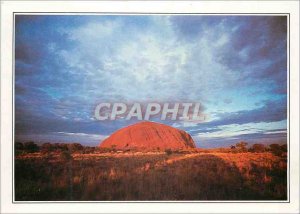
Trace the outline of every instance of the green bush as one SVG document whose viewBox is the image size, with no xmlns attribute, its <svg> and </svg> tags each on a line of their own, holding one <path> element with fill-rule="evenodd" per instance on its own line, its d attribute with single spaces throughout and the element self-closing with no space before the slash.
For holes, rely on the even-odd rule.
<svg viewBox="0 0 300 214">
<path fill-rule="evenodd" d="M 68 148 L 69 151 L 74 152 L 78 152 L 83 150 L 84 148 L 81 144 L 77 143 L 73 143 L 71 144 L 67 144 Z"/>
<path fill-rule="evenodd" d="M 24 144 L 24 150 L 25 150 L 30 153 L 36 152 L 39 151 L 39 147 L 33 142 L 27 142 L 25 143 Z"/>
<path fill-rule="evenodd" d="M 243 141 L 242 141 L 236 144 L 236 150 L 239 152 L 246 152 L 247 151 L 247 147 L 248 143 Z"/>
<path fill-rule="evenodd" d="M 171 149 L 166 149 L 165 152 L 167 155 L 171 155 L 173 153 Z"/>
<path fill-rule="evenodd" d="M 264 152 L 266 149 L 266 147 L 262 144 L 253 144 L 249 149 L 250 152 Z"/>
<path fill-rule="evenodd" d="M 49 143 L 44 143 L 41 147 L 41 151 L 45 153 L 50 152 L 54 150 L 54 148 L 53 144 Z"/>
<path fill-rule="evenodd" d="M 60 154 L 60 159 L 63 161 L 68 161 L 72 160 L 72 156 L 69 151 L 62 151 Z"/>
<path fill-rule="evenodd" d="M 278 144 L 271 144 L 269 145 L 269 149 L 274 155 L 278 156 L 282 156 L 280 155 L 285 151 L 283 151 L 281 146 Z"/>
</svg>

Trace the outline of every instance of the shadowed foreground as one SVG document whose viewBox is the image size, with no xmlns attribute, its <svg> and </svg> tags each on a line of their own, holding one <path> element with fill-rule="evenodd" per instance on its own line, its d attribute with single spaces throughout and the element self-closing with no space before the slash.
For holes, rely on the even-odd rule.
<svg viewBox="0 0 300 214">
<path fill-rule="evenodd" d="M 36 153 L 17 157 L 15 161 L 15 201 L 31 200 L 33 201 L 82 200 L 88 201 L 93 200 L 105 201 L 126 200 L 286 200 L 287 196 L 286 163 L 286 159 L 265 152 L 263 153 L 202 153 L 180 154 L 153 153 L 119 154 L 75 154 L 71 155 L 65 154 L 46 154 Z"/>
</svg>

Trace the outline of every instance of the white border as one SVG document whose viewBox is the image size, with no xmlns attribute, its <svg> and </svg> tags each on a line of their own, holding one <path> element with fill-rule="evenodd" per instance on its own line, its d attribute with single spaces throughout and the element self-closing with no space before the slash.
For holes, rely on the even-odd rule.
<svg viewBox="0 0 300 214">
<path fill-rule="evenodd" d="M 27 13 L 22 12 L 22 13 L 16 12 L 18 13 L 14 13 L 14 20 L 17 15 L 48 15 L 46 16 L 62 15 L 66 16 L 71 15 L 97 16 L 118 15 L 126 16 L 137 15 L 135 16 L 143 15 L 149 15 L 153 16 L 160 15 L 195 15 L 199 16 L 203 15 L 222 16 L 226 15 L 231 16 L 236 16 L 234 15 L 243 16 L 287 16 L 288 27 L 287 32 L 287 62 L 288 62 L 289 58 L 289 14 L 261 14 L 263 13 L 255 14 L 245 14 L 247 13 L 239 14 L 207 14 L 209 13 L 202 14 L 188 13 L 190 14 L 179 13 L 181 14 L 176 13 L 170 14 L 171 13 L 166 14 L 156 13 L 157 14 L 137 13 L 73 13 L 57 13 L 59 12 L 51 13 L 42 13 L 40 12 L 36 13 L 30 12 L 32 13 Z M 200 203 L 198 202 L 205 203 L 253 203 L 251 202 L 260 203 L 264 202 L 267 203 L 291 202 L 289 200 L 289 193 L 290 189 L 289 182 L 289 165 L 287 168 L 287 200 L 260 200 L 259 202 L 254 200 L 231 201 L 229 200 L 224 201 L 220 200 L 213 201 L 203 200 L 194 200 L 190 201 L 186 200 L 178 201 L 165 201 L 161 200 L 157 201 L 145 201 L 147 200 L 139 201 L 80 201 L 80 203 L 100 203 L 98 202 L 105 203 Z M 24 202 L 20 201 L 14 201 L 15 195 L 15 188 L 13 188 L 12 196 L 13 200 L 13 203 L 17 203 L 21 204 L 28 203 L 54 203 L 53 201 L 44 201 L 40 202 L 36 201 L 28 201 Z M 15 182 L 14 175 L 14 158 L 12 159 L 13 171 L 13 179 L 12 186 L 15 187 L 14 180 Z M 56 203 L 78 203 L 78 201 L 57 201 Z M 289 90 L 288 92 L 287 101 L 287 105 L 289 105 Z M 287 125 L 289 125 L 289 113 L 288 111 L 287 120 Z M 287 71 L 287 80 L 289 78 L 289 66 Z M 13 146 L 12 148 L 12 154 L 16 153 Z M 287 138 L 287 143 L 289 146 L 289 135 L 287 135 L 288 139 Z M 12 137 L 12 142 L 14 142 L 14 134 Z M 287 89 L 289 86 L 289 80 L 287 83 Z M 15 59 L 15 53 L 12 54 Z M 13 112 L 14 110 L 14 103 L 13 104 Z M 14 59 L 13 60 L 13 64 L 15 64 Z M 12 71 L 15 72 L 13 67 Z M 14 96 L 12 100 L 14 101 Z M 289 126 L 287 127 L 289 131 Z M 15 38 L 15 35 L 12 36 Z M 288 67 L 289 63 L 287 63 Z M 13 90 L 13 94 L 15 93 Z M 14 43 L 13 48 L 14 50 Z M 15 43 L 15 41 L 12 42 Z"/>
<path fill-rule="evenodd" d="M 259 212 L 278 213 L 299 213 L 299 87 L 299 65 L 298 61 L 299 57 L 299 2 L 293 1 L 275 1 L 227 2 L 220 1 L 200 2 L 196 1 L 184 2 L 142 2 L 138 1 L 132 2 L 94 2 L 81 1 L 73 2 L 67 1 L 59 2 L 13 1 L 2 1 L 1 22 L 1 51 L 2 55 L 1 62 L 1 197 L 1 213 L 52 213 L 56 212 L 61 213 L 88 213 L 111 212 L 115 213 L 120 212 L 138 213 L 142 212 L 151 213 L 155 212 L 166 213 L 198 213 L 202 212 L 217 213 L 238 213 L 242 212 L 253 213 Z M 290 13 L 290 35 L 291 41 L 290 58 L 291 62 L 290 67 L 290 112 L 291 116 L 290 139 L 290 183 L 291 187 L 290 196 L 290 203 L 195 203 L 121 203 L 70 203 L 24 204 L 12 203 L 12 147 L 10 142 L 12 142 L 12 94 L 12 70 L 13 48 L 12 44 L 13 20 L 13 12 L 45 12 L 114 12 L 167 13 L 276 13 Z"/>
</svg>

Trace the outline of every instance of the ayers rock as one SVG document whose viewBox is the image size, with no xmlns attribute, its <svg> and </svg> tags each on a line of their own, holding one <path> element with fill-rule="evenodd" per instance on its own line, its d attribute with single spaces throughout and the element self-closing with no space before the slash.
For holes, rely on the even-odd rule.
<svg viewBox="0 0 300 214">
<path fill-rule="evenodd" d="M 144 121 L 118 130 L 100 144 L 100 147 L 105 148 L 114 148 L 123 150 L 124 149 L 130 149 L 132 148 L 144 150 L 169 149 L 180 149 L 195 148 L 195 144 L 193 140 L 189 134 L 182 130 L 174 128 L 170 126 L 154 122 Z"/>
</svg>

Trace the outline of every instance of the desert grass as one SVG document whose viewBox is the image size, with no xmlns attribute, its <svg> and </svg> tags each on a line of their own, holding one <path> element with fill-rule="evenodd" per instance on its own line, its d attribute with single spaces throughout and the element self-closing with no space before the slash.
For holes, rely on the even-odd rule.
<svg viewBox="0 0 300 214">
<path fill-rule="evenodd" d="M 17 155 L 15 161 L 15 200 L 20 201 L 70 201 L 111 201 L 178 200 L 287 200 L 287 165 L 286 156 L 276 156 L 270 152 L 252 153 L 248 152 L 232 153 L 222 150 L 196 150 L 185 152 L 174 152 L 170 154 L 163 152 L 106 152 L 102 153 L 96 152 L 88 154 L 61 152 L 56 151 L 44 153 L 39 152 Z"/>
</svg>

